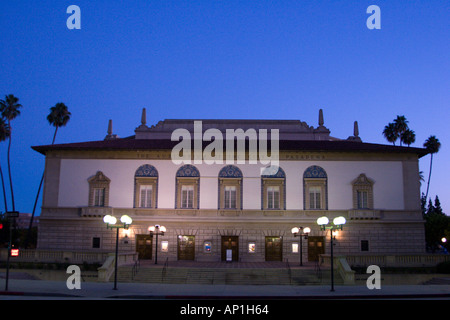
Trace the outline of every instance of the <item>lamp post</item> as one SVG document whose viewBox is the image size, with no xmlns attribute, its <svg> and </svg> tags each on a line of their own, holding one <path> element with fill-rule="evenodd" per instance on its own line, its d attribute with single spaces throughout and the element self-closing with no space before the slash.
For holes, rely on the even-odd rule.
<svg viewBox="0 0 450 320">
<path fill-rule="evenodd" d="M 298 236 L 300 240 L 299 239 L 300 251 L 300 266 L 303 266 L 302 259 L 302 238 L 303 236 L 306 240 L 307 239 L 309 234 L 311 231 L 312 230 L 308 227 L 304 228 L 305 227 L 295 227 L 291 229 L 291 233 L 296 237 Z"/>
<path fill-rule="evenodd" d="M 158 244 L 158 237 L 159 235 L 164 236 L 165 231 L 166 233 L 166 229 L 164 226 L 158 225 L 153 225 L 155 226 L 150 226 L 148 230 L 150 231 L 150 234 L 151 236 L 156 235 L 156 244 L 155 249 L 156 247 L 155 254 L 155 264 L 157 264 L 157 260 Z"/>
<path fill-rule="evenodd" d="M 122 224 L 116 224 L 117 220 L 114 216 L 109 215 L 105 215 L 103 219 L 104 223 L 106 223 L 107 227 L 107 229 L 117 229 L 116 236 L 115 258 L 115 273 L 114 286 L 113 290 L 117 290 L 117 283 L 118 251 L 119 229 L 123 228 L 124 229 L 128 229 L 132 222 L 132 219 L 127 215 L 123 215 L 120 219 L 120 220 Z"/>
<path fill-rule="evenodd" d="M 330 230 L 330 244 L 331 266 L 331 290 L 329 291 L 334 291 L 334 281 L 333 260 L 333 231 L 337 230 L 341 230 L 343 229 L 343 225 L 346 223 L 346 219 L 344 217 L 340 216 L 333 219 L 333 225 L 327 226 L 330 220 L 326 217 L 324 216 L 317 219 L 317 223 L 322 231 L 329 230 Z"/>
<path fill-rule="evenodd" d="M 18 211 L 9 211 L 11 212 L 6 212 L 5 215 L 8 219 L 9 225 L 9 237 L 8 248 L 7 257 L 6 272 L 5 291 L 8 291 L 9 273 L 10 263 L 10 259 L 12 247 L 12 243 L 13 237 L 12 239 L 13 226 L 16 222 L 16 218 L 20 215 Z"/>
</svg>

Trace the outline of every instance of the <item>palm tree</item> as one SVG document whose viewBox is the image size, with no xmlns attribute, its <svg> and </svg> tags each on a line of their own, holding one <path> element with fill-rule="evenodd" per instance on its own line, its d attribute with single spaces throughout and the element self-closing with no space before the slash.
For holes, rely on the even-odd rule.
<svg viewBox="0 0 450 320">
<path fill-rule="evenodd" d="M 408 131 L 408 122 L 405 117 L 406 116 L 397 116 L 396 120 L 395 118 L 394 121 L 395 127 L 398 137 L 400 137 L 400 147 L 402 144 L 402 140 L 401 138 L 403 134 L 407 129 Z"/>
<path fill-rule="evenodd" d="M 432 170 L 433 154 L 437 153 L 439 150 L 441 146 L 441 144 L 437 138 L 433 135 L 432 134 L 425 142 L 423 146 L 426 148 L 427 152 L 431 154 L 430 163 L 429 177 L 428 178 L 427 187 L 425 197 L 425 202 L 426 200 L 428 195 L 430 182 L 431 174 Z"/>
<path fill-rule="evenodd" d="M 10 132 L 8 124 L 7 124 L 3 118 L 0 118 L 0 142 L 3 141 L 4 141 L 9 138 Z M 0 173 L 2 185 L 4 199 L 5 211 L 6 213 L 8 210 L 7 205 L 7 201 L 5 187 L 4 179 L 2 170 L 0 164 Z"/>
<path fill-rule="evenodd" d="M 50 112 L 47 118 L 49 124 L 55 126 L 55 131 L 53 136 L 52 145 L 54 144 L 58 128 L 66 125 L 70 119 L 71 114 L 68 110 L 68 108 L 65 104 L 61 102 L 50 108 Z M 28 229 L 27 236 L 25 243 L 25 247 L 27 247 L 31 235 L 31 231 L 35 213 L 37 203 L 40 193 L 41 188 L 43 183 L 45 172 L 45 168 L 42 175 L 35 201 Z"/>
<path fill-rule="evenodd" d="M 11 120 L 15 119 L 20 113 L 19 109 L 23 106 L 18 103 L 19 99 L 10 93 L 9 95 L 5 96 L 5 100 L 0 100 L 0 111 L 3 117 L 6 118 L 9 128 L 9 137 L 8 150 L 7 155 L 8 169 L 10 184 L 12 203 L 12 210 L 15 211 L 15 205 L 13 187 L 11 172 L 10 159 L 10 155 L 11 141 L 12 133 Z"/>
<path fill-rule="evenodd" d="M 415 142 L 415 137 L 416 139 L 415 133 L 412 129 L 411 131 L 408 127 L 401 135 L 400 140 L 401 141 L 408 145 L 408 147 L 413 143 Z"/>
<path fill-rule="evenodd" d="M 397 140 L 399 136 L 397 132 L 395 123 L 388 123 L 390 124 L 386 125 L 383 131 L 383 135 L 387 140 L 389 142 L 393 143 L 393 145 L 395 145 L 395 141 Z"/>
</svg>

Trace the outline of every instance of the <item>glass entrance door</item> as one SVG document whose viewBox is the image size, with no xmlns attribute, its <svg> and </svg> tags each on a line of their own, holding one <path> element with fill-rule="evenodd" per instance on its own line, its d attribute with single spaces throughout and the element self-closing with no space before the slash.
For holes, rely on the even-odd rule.
<svg viewBox="0 0 450 320">
<path fill-rule="evenodd" d="M 178 260 L 194 260 L 195 258 L 195 236 L 184 236 L 180 235 L 179 237 L 178 235 Z"/>
<path fill-rule="evenodd" d="M 239 261 L 239 237 L 237 236 L 222 236 L 222 248 L 221 255 L 222 261 Z"/>
<path fill-rule="evenodd" d="M 319 259 L 319 255 L 325 253 L 325 245 L 324 247 L 325 238 L 322 236 L 309 236 L 308 239 L 308 261 L 318 261 Z"/>
<path fill-rule="evenodd" d="M 282 261 L 282 238 L 280 237 L 267 236 L 265 239 L 265 260 L 268 261 Z"/>
<path fill-rule="evenodd" d="M 139 234 L 137 235 L 136 236 L 136 252 L 138 253 L 139 259 L 152 259 L 152 236 L 151 236 L 147 234 Z"/>
</svg>

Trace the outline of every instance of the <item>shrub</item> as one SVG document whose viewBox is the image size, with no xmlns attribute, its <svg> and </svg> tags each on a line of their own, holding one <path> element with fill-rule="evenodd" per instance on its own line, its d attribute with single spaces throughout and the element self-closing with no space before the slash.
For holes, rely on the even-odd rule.
<svg viewBox="0 0 450 320">
<path fill-rule="evenodd" d="M 442 262 L 437 265 L 436 268 L 437 273 L 450 274 L 450 260 L 448 261 Z"/>
</svg>

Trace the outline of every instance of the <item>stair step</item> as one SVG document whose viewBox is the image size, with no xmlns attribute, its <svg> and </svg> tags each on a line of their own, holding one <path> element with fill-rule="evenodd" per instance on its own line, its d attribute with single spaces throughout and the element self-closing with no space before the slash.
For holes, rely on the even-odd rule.
<svg viewBox="0 0 450 320">
<path fill-rule="evenodd" d="M 290 276 L 287 269 L 271 268 L 250 269 L 250 268 L 235 269 L 229 268 L 168 268 L 163 276 L 163 268 L 148 267 L 140 268 L 137 274 L 132 279 L 132 268 L 128 266 L 121 266 L 118 270 L 118 282 L 164 283 L 173 284 L 217 284 L 240 285 L 244 284 L 255 285 L 268 285 L 272 284 L 281 285 L 311 285 L 324 283 L 329 281 L 330 276 L 328 270 L 322 270 L 322 279 L 318 278 L 314 270 L 310 269 L 292 269 Z M 335 274 L 335 282 L 338 284 L 342 282 L 339 276 Z"/>
</svg>

